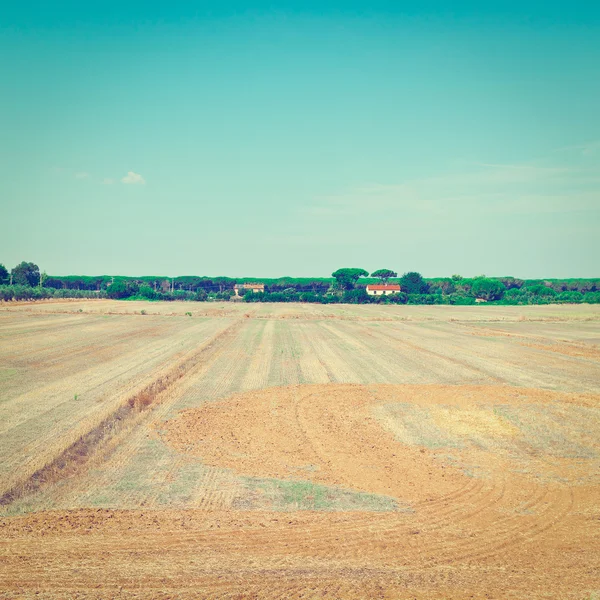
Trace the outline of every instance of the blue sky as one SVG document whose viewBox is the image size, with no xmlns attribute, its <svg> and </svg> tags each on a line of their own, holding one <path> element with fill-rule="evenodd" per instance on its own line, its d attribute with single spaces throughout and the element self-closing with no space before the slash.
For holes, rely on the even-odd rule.
<svg viewBox="0 0 600 600">
<path fill-rule="evenodd" d="M 486 274 L 531 277 L 599 276 L 600 236 L 600 10 L 591 3 L 441 2 L 127 3 L 89 2 L 8 3 L 0 8 L 0 201 L 3 228 L 0 237 L 0 261 L 10 267 L 23 260 L 34 261 L 49 273 L 268 276 L 326 276 L 340 266 L 421 271 L 425 276 Z"/>
</svg>

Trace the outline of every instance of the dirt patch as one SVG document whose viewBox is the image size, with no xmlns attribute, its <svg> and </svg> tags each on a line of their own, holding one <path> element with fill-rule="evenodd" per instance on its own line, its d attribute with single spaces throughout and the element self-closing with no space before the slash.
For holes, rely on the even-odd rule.
<svg viewBox="0 0 600 600">
<path fill-rule="evenodd" d="M 437 520 L 432 511 L 412 514 L 302 513 L 287 514 L 225 511 L 123 511 L 92 510 L 44 512 L 0 521 L 2 560 L 0 565 L 1 597 L 88 598 L 390 598 L 542 598 L 589 599 L 600 584 L 596 561 L 600 540 L 593 519 L 599 517 L 577 497 L 570 502 L 571 510 L 544 515 L 496 512 L 496 523 L 473 510 L 467 495 L 455 502 L 462 508 L 453 512 L 443 504 L 437 504 Z M 548 497 L 538 502 L 542 508 Z"/>
<path fill-rule="evenodd" d="M 392 497 L 409 503 L 449 493 L 465 484 L 470 476 L 505 478 L 506 472 L 529 473 L 532 477 L 561 478 L 571 481 L 590 475 L 591 461 L 598 465 L 600 431 L 598 398 L 503 386 L 325 385 L 309 385 L 269 389 L 245 394 L 185 411 L 164 425 L 163 440 L 178 451 L 199 456 L 205 464 L 232 469 L 237 474 L 284 479 L 299 479 Z"/>
<path fill-rule="evenodd" d="M 433 457 L 414 448 L 402 447 L 391 433 L 385 432 L 370 409 L 378 400 L 370 388 L 358 385 L 320 386 L 277 388 L 236 396 L 227 400 L 184 411 L 180 417 L 167 423 L 163 440 L 178 450 L 199 455 L 206 464 L 229 468 L 240 474 L 283 479 L 306 479 L 318 483 L 341 486 L 359 491 L 412 499 L 421 497 L 440 487 L 449 491 L 463 475 L 450 468 L 443 478 L 438 477 Z"/>
<path fill-rule="evenodd" d="M 568 356 L 585 358 L 600 361 L 600 350 L 596 348 L 572 344 L 544 344 L 522 343 L 523 346 L 552 352 Z"/>
</svg>

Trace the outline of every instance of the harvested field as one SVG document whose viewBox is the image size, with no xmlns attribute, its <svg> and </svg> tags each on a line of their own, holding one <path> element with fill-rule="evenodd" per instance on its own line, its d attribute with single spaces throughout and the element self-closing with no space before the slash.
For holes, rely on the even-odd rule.
<svg viewBox="0 0 600 600">
<path fill-rule="evenodd" d="M 497 307 L 345 306 L 147 303 L 85 300 L 0 305 L 0 495 L 4 496 L 0 520 L 0 597 L 89 598 L 263 597 L 394 598 L 600 598 L 600 310 L 594 306 Z"/>
</svg>

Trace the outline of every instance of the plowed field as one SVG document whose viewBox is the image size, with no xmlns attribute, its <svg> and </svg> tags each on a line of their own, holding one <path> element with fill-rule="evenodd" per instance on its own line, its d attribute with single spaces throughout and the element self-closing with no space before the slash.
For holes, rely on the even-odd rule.
<svg viewBox="0 0 600 600">
<path fill-rule="evenodd" d="M 0 305 L 0 598 L 577 598 L 600 599 L 600 310 L 593 306 L 502 307 L 405 307 L 151 303 L 86 301 Z"/>
</svg>

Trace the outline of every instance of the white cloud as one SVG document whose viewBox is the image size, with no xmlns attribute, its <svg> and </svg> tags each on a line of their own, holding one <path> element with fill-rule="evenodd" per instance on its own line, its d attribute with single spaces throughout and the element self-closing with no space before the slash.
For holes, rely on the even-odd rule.
<svg viewBox="0 0 600 600">
<path fill-rule="evenodd" d="M 89 173 L 85 172 L 78 172 L 74 174 L 74 177 L 77 179 L 85 179 L 89 177 Z"/>
<path fill-rule="evenodd" d="M 482 215 L 567 213 L 577 211 L 597 211 L 600 191 L 600 173 L 597 168 L 587 168 L 581 164 L 572 165 L 558 164 L 506 164 L 481 163 L 470 165 L 469 169 L 391 184 L 374 183 L 356 187 L 331 195 L 314 198 L 312 203 L 299 210 L 315 219 L 337 219 L 341 217 L 361 219 L 376 215 L 381 221 L 382 215 L 391 220 L 420 215 L 443 218 L 460 215 L 468 217 L 477 213 Z"/>
<path fill-rule="evenodd" d="M 562 147 L 556 150 L 558 152 L 570 152 L 575 151 L 579 152 L 583 156 L 590 156 L 595 154 L 600 151 L 600 140 L 595 140 L 597 141 L 592 141 L 581 144 Z"/>
<path fill-rule="evenodd" d="M 144 178 L 139 174 L 132 171 L 128 171 L 127 175 L 121 179 L 122 183 L 127 184 L 145 184 L 146 182 Z"/>
<path fill-rule="evenodd" d="M 105 178 L 102 182 L 102 184 L 106 185 L 110 185 L 115 183 L 114 179 L 110 178 Z"/>
</svg>

